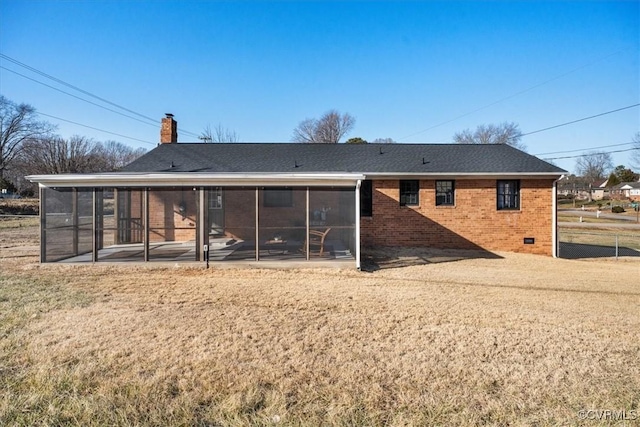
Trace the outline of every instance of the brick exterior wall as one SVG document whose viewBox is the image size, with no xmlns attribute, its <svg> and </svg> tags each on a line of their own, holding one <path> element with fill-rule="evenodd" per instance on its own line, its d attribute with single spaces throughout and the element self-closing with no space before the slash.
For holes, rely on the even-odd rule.
<svg viewBox="0 0 640 427">
<path fill-rule="evenodd" d="M 373 182 L 373 217 L 361 219 L 361 242 L 363 246 L 394 246 L 429 247 L 447 249 L 480 249 L 492 251 L 506 251 L 548 255 L 552 255 L 552 193 L 553 179 L 520 180 L 520 210 L 497 210 L 496 180 L 455 180 L 455 206 L 435 206 L 435 180 L 420 180 L 419 206 L 399 206 L 399 180 L 382 180 Z M 524 244 L 524 237 L 535 238 L 535 244 Z"/>
<path fill-rule="evenodd" d="M 150 231 L 149 238 L 150 242 L 181 241 L 188 241 L 196 239 L 196 220 L 197 216 L 196 191 L 186 188 L 183 190 L 179 189 L 173 190 L 158 190 L 152 189 L 149 193 L 149 223 Z M 185 208 L 181 212 L 181 206 Z"/>
</svg>

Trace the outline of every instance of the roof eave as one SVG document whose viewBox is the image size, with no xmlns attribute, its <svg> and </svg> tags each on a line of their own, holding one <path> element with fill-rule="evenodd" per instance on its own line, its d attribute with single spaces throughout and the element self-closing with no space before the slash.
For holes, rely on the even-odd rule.
<svg viewBox="0 0 640 427">
<path fill-rule="evenodd" d="M 257 186 L 272 185 L 317 186 L 327 185 L 336 186 L 350 186 L 363 179 L 555 179 L 561 178 L 562 173 L 556 172 L 544 172 L 466 173 L 453 173 L 449 172 L 435 173 L 414 172 L 400 173 L 382 173 L 378 172 L 366 173 L 232 173 L 228 174 L 186 172 L 182 173 L 146 173 L 120 172 L 115 173 L 41 175 L 32 175 L 24 177 L 29 181 L 37 183 L 42 187 L 155 187 L 178 186 Z"/>
<path fill-rule="evenodd" d="M 30 181 L 36 183 L 41 187 L 156 187 L 179 186 L 254 186 L 277 185 L 304 186 L 354 186 L 357 181 L 365 178 L 363 174 L 327 173 L 310 173 L 306 174 L 286 173 L 275 174 L 253 173 L 221 174 L 203 173 L 122 173 L 43 175 L 32 175 L 24 177 Z"/>
<path fill-rule="evenodd" d="M 422 172 L 400 173 L 395 172 L 385 173 L 373 172 L 371 173 L 364 173 L 367 179 L 431 179 L 429 178 L 438 179 L 554 179 L 558 179 L 565 174 L 561 172 L 462 172 L 458 173 L 454 172 L 440 172 L 426 173 Z"/>
</svg>

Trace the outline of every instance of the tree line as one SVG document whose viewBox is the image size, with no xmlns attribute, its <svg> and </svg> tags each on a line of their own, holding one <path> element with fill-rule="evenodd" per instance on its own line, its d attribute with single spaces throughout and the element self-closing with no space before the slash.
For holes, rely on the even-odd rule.
<svg viewBox="0 0 640 427">
<path fill-rule="evenodd" d="M 142 147 L 135 149 L 116 141 L 96 141 L 90 138 L 76 135 L 69 138 L 65 138 L 55 133 L 56 127 L 50 123 L 39 119 L 34 107 L 24 103 L 15 103 L 0 94 L 0 188 L 32 195 L 35 191 L 35 186 L 21 178 L 27 175 L 41 174 L 84 173 L 107 172 L 117 171 L 146 152 Z"/>
</svg>

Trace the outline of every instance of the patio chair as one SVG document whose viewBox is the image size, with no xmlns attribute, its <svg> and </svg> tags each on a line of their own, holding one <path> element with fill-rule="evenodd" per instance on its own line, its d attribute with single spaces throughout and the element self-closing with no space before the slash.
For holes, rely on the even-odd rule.
<svg viewBox="0 0 640 427">
<path fill-rule="evenodd" d="M 323 256 L 324 252 L 324 245 L 326 237 L 329 232 L 332 228 L 328 228 L 324 231 L 314 230 L 309 230 L 309 254 L 318 253 L 319 256 Z M 306 250 L 307 242 L 305 241 L 302 250 L 304 253 Z"/>
</svg>

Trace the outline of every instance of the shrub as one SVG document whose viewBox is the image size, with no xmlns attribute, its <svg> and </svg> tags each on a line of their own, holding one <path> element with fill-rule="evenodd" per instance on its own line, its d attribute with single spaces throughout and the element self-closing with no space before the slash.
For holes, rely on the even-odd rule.
<svg viewBox="0 0 640 427">
<path fill-rule="evenodd" d="M 14 184 L 10 181 L 4 178 L 0 178 L 0 189 L 4 189 L 8 191 L 9 193 L 13 193 L 17 192 L 17 189 Z"/>
<path fill-rule="evenodd" d="M 613 206 L 611 211 L 613 212 L 611 213 L 621 213 L 625 212 L 625 209 L 621 206 Z"/>
</svg>

